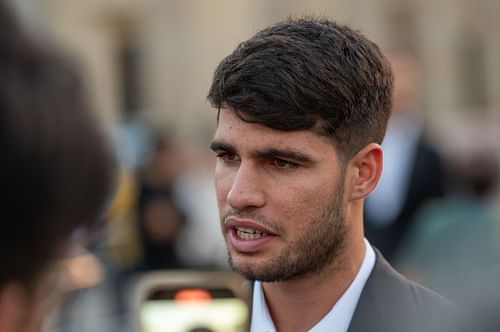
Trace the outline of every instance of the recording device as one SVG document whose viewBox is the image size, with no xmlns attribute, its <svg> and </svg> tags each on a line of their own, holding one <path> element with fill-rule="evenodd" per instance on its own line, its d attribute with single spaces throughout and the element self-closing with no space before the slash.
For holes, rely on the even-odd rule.
<svg viewBox="0 0 500 332">
<path fill-rule="evenodd" d="M 136 331 L 141 332 L 243 332 L 249 331 L 250 306 L 250 283 L 239 275 L 226 271 L 180 271 L 165 271 L 149 273 L 142 277 L 136 285 L 133 296 Z"/>
</svg>

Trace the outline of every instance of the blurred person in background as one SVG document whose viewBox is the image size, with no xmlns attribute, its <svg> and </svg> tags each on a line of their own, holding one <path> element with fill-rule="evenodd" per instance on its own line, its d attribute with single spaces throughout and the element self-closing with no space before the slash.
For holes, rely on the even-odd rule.
<svg viewBox="0 0 500 332">
<path fill-rule="evenodd" d="M 0 165 L 1 188 L 0 231 L 0 332 L 31 332 L 40 330 L 51 303 L 57 296 L 62 276 L 59 260 L 65 257 L 71 242 L 70 237 L 77 229 L 81 231 L 94 225 L 105 208 L 104 203 L 109 196 L 114 177 L 112 156 L 102 133 L 88 107 L 80 79 L 71 65 L 50 50 L 33 41 L 18 25 L 4 2 L 0 0 L 0 151 L 2 161 Z"/>
<path fill-rule="evenodd" d="M 183 262 L 190 266 L 200 268 L 218 268 L 227 269 L 227 253 L 222 236 L 218 228 L 219 220 L 213 175 L 214 170 L 213 155 L 206 147 L 206 143 L 209 139 L 209 135 L 204 135 L 203 144 L 199 142 L 194 142 L 188 146 L 184 145 L 183 150 L 186 154 L 187 165 L 180 174 L 176 187 L 179 200 L 187 214 L 188 219 L 185 227 L 178 242 L 178 252 Z"/>
<path fill-rule="evenodd" d="M 243 42 L 216 67 L 208 98 L 218 110 L 218 124 L 211 147 L 217 157 L 215 178 L 221 227 L 227 243 L 231 268 L 254 282 L 251 331 L 305 331 L 370 332 L 434 331 L 451 306 L 449 302 L 432 292 L 404 278 L 390 267 L 381 254 L 364 239 L 363 224 L 363 207 L 365 199 L 377 185 L 382 169 L 382 141 L 390 113 L 393 81 L 390 64 L 377 45 L 352 28 L 326 20 L 307 18 L 282 22 L 265 29 Z"/>
<path fill-rule="evenodd" d="M 409 229 L 397 258 L 403 273 L 412 279 L 446 296 L 464 307 L 472 307 L 495 289 L 499 291 L 498 276 L 494 273 L 499 271 L 499 250 L 500 244 L 498 233 L 500 218 L 495 208 L 494 195 L 497 191 L 499 163 L 493 153 L 480 154 L 469 151 L 461 160 L 453 163 L 450 181 L 450 196 L 424 204 L 416 213 L 413 227 Z"/>
<path fill-rule="evenodd" d="M 107 263 L 107 279 L 103 284 L 105 290 L 111 291 L 110 298 L 102 298 L 101 303 L 111 299 L 106 307 L 107 313 L 103 320 L 108 326 L 107 330 L 119 330 L 128 329 L 129 320 L 131 316 L 130 299 L 135 283 L 147 272 L 169 269 L 181 269 L 188 266 L 179 257 L 177 247 L 178 238 L 186 223 L 185 213 L 176 197 L 175 186 L 179 172 L 182 168 L 182 161 L 172 140 L 166 135 L 151 129 L 151 149 L 140 154 L 145 158 L 132 171 L 123 170 L 118 193 L 113 200 L 109 217 L 111 227 L 106 234 L 104 245 L 105 251 L 101 253 L 101 259 Z M 77 307 L 72 312 L 69 321 L 77 322 L 81 321 Z M 87 329 L 92 330 L 95 326 L 88 325 Z M 78 323 L 72 323 L 75 327 Z"/>
<path fill-rule="evenodd" d="M 365 233 L 370 242 L 380 250 L 389 261 L 393 263 L 393 259 L 414 219 L 414 214 L 425 202 L 444 196 L 444 168 L 442 159 L 437 150 L 426 138 L 423 131 L 423 116 L 419 99 L 420 84 L 422 72 L 417 60 L 413 54 L 408 51 L 398 50 L 388 54 L 394 72 L 395 80 L 392 114 L 388 124 L 387 132 L 382 145 L 384 149 L 384 166 L 380 182 L 375 191 L 366 200 L 364 217 Z"/>
<path fill-rule="evenodd" d="M 175 183 L 182 166 L 174 145 L 166 136 L 156 138 L 156 143 L 151 156 L 143 169 L 139 170 L 138 181 L 138 232 L 142 250 L 142 254 L 137 267 L 138 271 L 181 268 L 185 266 L 177 255 L 175 243 L 186 221 L 186 216 L 175 196 Z"/>
</svg>

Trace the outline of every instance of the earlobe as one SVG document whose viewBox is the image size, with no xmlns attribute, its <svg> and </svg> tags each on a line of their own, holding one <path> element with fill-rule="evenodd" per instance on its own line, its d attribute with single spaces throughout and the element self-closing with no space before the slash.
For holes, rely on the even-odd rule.
<svg viewBox="0 0 500 332">
<path fill-rule="evenodd" d="M 350 173 L 350 194 L 349 196 L 350 200 L 357 200 L 362 199 L 369 195 L 375 188 L 380 178 L 383 165 L 383 151 L 380 145 L 375 143 L 370 143 L 361 150 L 353 157 L 349 163 Z"/>
</svg>

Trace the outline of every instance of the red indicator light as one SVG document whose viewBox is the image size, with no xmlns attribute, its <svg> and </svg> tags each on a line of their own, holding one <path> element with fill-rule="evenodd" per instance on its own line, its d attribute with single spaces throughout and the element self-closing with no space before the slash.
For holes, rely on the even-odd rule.
<svg viewBox="0 0 500 332">
<path fill-rule="evenodd" d="M 210 301 L 212 298 L 211 294 L 206 290 L 202 289 L 184 289 L 177 291 L 174 296 L 174 300 L 176 301 L 187 302 L 201 302 Z"/>
</svg>

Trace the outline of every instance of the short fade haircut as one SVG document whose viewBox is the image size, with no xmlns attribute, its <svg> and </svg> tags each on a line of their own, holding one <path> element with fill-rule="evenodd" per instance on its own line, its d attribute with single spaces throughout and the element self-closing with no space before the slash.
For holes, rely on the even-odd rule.
<svg viewBox="0 0 500 332">
<path fill-rule="evenodd" d="M 0 0 L 0 176 L 1 180 L 0 189 L 0 289 L 11 282 L 20 282 L 29 290 L 60 253 L 73 231 L 79 227 L 92 226 L 106 207 L 104 203 L 109 197 L 115 180 L 115 163 L 110 146 L 92 113 L 83 90 L 83 85 L 74 67 L 64 59 L 31 40 L 17 24 L 5 4 Z"/>
<path fill-rule="evenodd" d="M 313 129 L 316 133 L 330 138 L 343 157 L 350 158 L 370 142 L 382 143 L 390 113 L 393 84 L 393 75 L 388 61 L 377 45 L 352 28 L 324 19 L 304 18 L 295 20 L 290 19 L 265 29 L 241 44 L 219 64 L 215 71 L 208 98 L 214 108 L 230 107 L 242 121 L 261 124 L 273 129 L 288 131 Z"/>
</svg>

